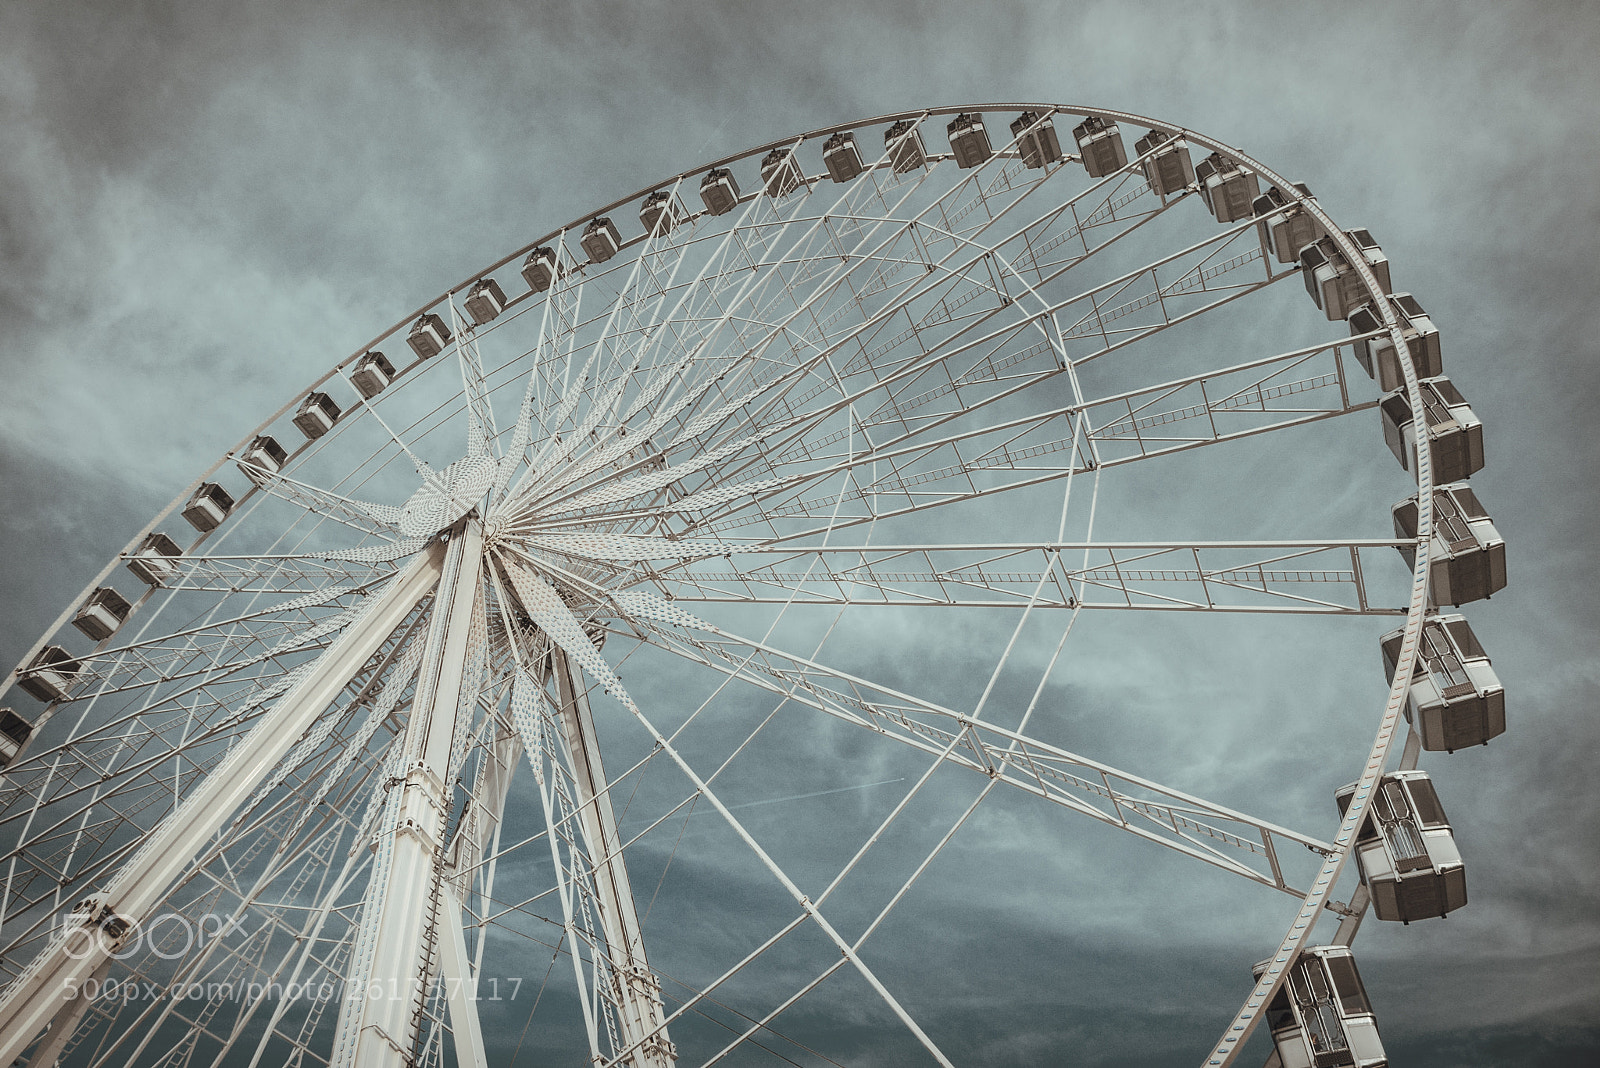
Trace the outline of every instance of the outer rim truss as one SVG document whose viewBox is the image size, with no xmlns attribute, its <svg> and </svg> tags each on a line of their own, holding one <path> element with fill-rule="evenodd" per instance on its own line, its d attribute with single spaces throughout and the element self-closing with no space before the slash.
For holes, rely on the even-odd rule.
<svg viewBox="0 0 1600 1068">
<path fill-rule="evenodd" d="M 1351 803 L 1335 837 L 1335 843 L 1264 974 L 1205 1063 L 1214 1066 L 1231 1064 L 1259 1021 L 1260 1011 L 1282 983 L 1285 966 L 1307 942 L 1315 916 L 1324 908 L 1351 849 L 1355 831 L 1366 814 L 1366 801 L 1390 754 L 1416 658 L 1418 638 L 1428 597 L 1428 552 L 1432 533 L 1431 458 L 1425 449 L 1418 452 L 1419 515 L 1414 568 L 1401 653 L 1380 722 Z M 637 200 L 655 189 L 672 188 L 704 170 L 840 132 L 905 119 L 916 121 L 954 113 L 1035 110 L 1049 114 L 1096 115 L 1153 128 L 1176 128 L 1133 113 L 1066 105 L 989 103 L 903 112 L 820 129 L 728 156 L 641 189 L 516 250 L 407 316 L 338 364 L 245 437 L 236 448 L 215 462 L 130 542 L 124 554 L 133 552 L 144 536 L 181 508 L 192 492 L 265 429 L 284 416 L 299 399 L 347 369 L 363 353 L 430 308 L 448 301 L 455 316 L 454 294 L 535 247 L 578 228 L 586 220 Z M 1423 410 L 1416 369 L 1412 366 L 1401 329 L 1376 279 L 1352 243 L 1314 200 L 1301 198 L 1290 183 L 1238 149 L 1183 128 L 1175 129 L 1188 142 L 1238 159 L 1282 191 L 1322 225 L 1356 269 L 1398 353 L 1411 409 Z M 23 660 L 24 665 L 66 622 L 73 609 L 70 605 Z M 1361 910 L 1352 903 L 1353 916 L 1340 928 L 1340 939 L 1352 937 Z M 121 560 L 115 557 L 85 590 L 85 599 Z M 279 487 L 283 492 L 305 494 L 305 490 L 285 481 Z M 0 1061 L 15 1054 L 10 1043 L 0 1047 Z M 5 689 L 15 683 L 20 666 L 5 679 Z M 350 512 L 351 502 L 336 503 L 338 508 Z M 1414 762 L 1416 754 L 1408 752 L 1402 760 Z"/>
</svg>

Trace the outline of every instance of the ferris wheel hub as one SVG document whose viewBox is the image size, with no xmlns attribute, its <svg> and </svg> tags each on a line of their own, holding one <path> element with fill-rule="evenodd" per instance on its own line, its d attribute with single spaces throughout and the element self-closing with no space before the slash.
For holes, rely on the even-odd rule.
<svg viewBox="0 0 1600 1068">
<path fill-rule="evenodd" d="M 403 534 L 413 537 L 429 537 L 450 526 L 473 509 L 493 485 L 498 471 L 498 463 L 490 456 L 469 456 L 451 464 L 441 471 L 431 471 L 424 474 L 423 484 L 413 494 L 402 508 L 398 527 Z"/>
</svg>

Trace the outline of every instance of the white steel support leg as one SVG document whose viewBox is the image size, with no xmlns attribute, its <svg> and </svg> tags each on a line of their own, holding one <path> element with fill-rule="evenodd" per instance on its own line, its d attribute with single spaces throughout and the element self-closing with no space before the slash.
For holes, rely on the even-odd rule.
<svg viewBox="0 0 1600 1068">
<path fill-rule="evenodd" d="M 462 905 L 447 880 L 441 894 L 440 929 L 438 933 L 439 973 L 449 1008 L 457 1063 L 460 1068 L 487 1068 L 487 1057 L 479 1018 L 476 1010 L 477 981 L 470 968 L 462 922 Z"/>
<path fill-rule="evenodd" d="M 552 664 L 558 689 L 560 719 L 571 758 L 580 824 L 593 864 L 596 898 L 612 969 L 624 1049 L 634 1048 L 630 1063 L 638 1068 L 672 1068 L 677 1054 L 665 1031 L 659 980 L 649 968 L 641 928 L 624 860 L 586 691 L 566 653 L 552 644 Z"/>
<path fill-rule="evenodd" d="M 350 992 L 343 1004 L 334 1063 L 373 1068 L 404 1068 L 411 1063 L 424 987 L 437 954 L 439 936 L 460 938 L 460 910 L 443 886 L 443 849 L 450 804 L 448 781 L 452 745 L 462 701 L 463 679 L 475 601 L 481 585 L 482 526 L 476 517 L 470 517 L 451 535 L 404 740 L 403 778 L 394 784 L 388 804 L 399 808 L 391 840 L 376 847 L 391 851 L 387 865 L 377 865 L 356 942 L 372 946 L 369 967 L 350 975 Z M 449 1000 L 459 1056 L 475 1039 L 481 1057 L 481 1037 L 472 1000 Z"/>
<path fill-rule="evenodd" d="M 87 899 L 41 954 L 8 986 L 0 1003 L 0 1065 L 11 1065 L 84 984 L 161 901 L 171 885 L 275 767 L 439 580 L 445 554 L 442 546 L 433 545 L 382 591 L 307 672 L 153 832 L 100 893 Z"/>
<path fill-rule="evenodd" d="M 65 1000 L 64 1005 L 58 1012 L 49 1029 L 35 1048 L 27 1063 L 27 1068 L 54 1068 L 89 1006 L 91 999 L 80 991 L 75 996 Z M 98 990 L 109 971 L 112 961 L 108 957 L 96 970 L 88 981 Z"/>
</svg>

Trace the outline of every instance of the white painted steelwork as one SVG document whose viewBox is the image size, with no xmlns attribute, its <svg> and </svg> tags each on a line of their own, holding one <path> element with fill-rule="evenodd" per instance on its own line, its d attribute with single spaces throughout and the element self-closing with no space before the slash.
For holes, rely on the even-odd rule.
<svg viewBox="0 0 1600 1068">
<path fill-rule="evenodd" d="M 1372 900 L 1364 885 L 1339 902 L 1334 889 L 1391 759 L 1429 605 L 1429 577 L 1456 549 L 1436 546 L 1434 452 L 1416 450 L 1416 500 L 1398 537 L 1374 537 L 1382 516 L 1349 515 L 1321 538 L 1274 526 L 1310 498 L 1324 517 L 1348 487 L 1307 498 L 1298 450 L 1333 419 L 1362 448 L 1382 449 L 1376 420 L 1341 420 L 1380 403 L 1357 363 L 1419 412 L 1418 340 L 1369 237 L 1340 229 L 1307 193 L 1232 146 L 1130 113 L 1017 102 L 902 113 L 788 137 L 657 182 L 523 245 L 371 339 L 244 438 L 114 559 L 6 680 L 45 700 L 0 780 L 1 1051 L 66 1063 L 494 1063 L 501 1038 L 483 1007 L 513 974 L 537 984 L 536 1005 L 562 1004 L 593 1063 L 661 1067 L 799 1048 L 786 1013 L 842 969 L 877 1003 L 897 1055 L 946 1063 L 953 1022 L 907 1008 L 925 980 L 868 942 L 979 806 L 1033 800 L 1231 876 L 1242 893 L 1288 893 L 1299 909 L 1205 1064 L 1232 1064 L 1328 911 L 1348 944 Z M 1319 834 L 1286 826 L 1053 742 L 1064 711 L 1052 678 L 1069 632 L 1126 611 L 1395 620 L 1389 698 L 1340 824 Z M 789 821 L 779 836 L 744 815 L 752 785 L 809 766 L 806 744 L 755 757 L 772 733 L 817 713 L 921 774 L 859 829 Z M 871 661 L 830 634 L 913 611 L 930 628 L 952 613 L 1002 637 L 976 702 L 876 680 Z M 1184 462 L 1251 478 L 1241 537 L 1197 537 L 1175 501 L 1144 541 L 1097 534 L 1101 490 Z M 707 822 L 769 893 L 770 937 L 734 931 L 712 974 L 687 973 L 682 938 L 708 939 L 663 903 L 702 846 Z M 250 487 L 184 546 L 153 531 L 321 395 L 331 411 L 277 467 L 251 462 Z M 341 996 L 103 1002 L 50 996 L 94 977 L 144 982 L 338 984 Z M 1350 335 L 1329 336 L 1280 263 L 1290 243 L 1320 232 Z M 920 862 L 884 881 L 879 841 L 911 830 L 937 770 L 976 797 L 919 846 Z M 102 637 L 62 628 L 122 561 L 147 585 L 120 628 Z M 140 925 L 156 916 L 249 921 L 175 957 Z M 1282 344 L 1256 348 L 1261 305 L 1305 328 Z M 1062 156 L 1055 122 L 1082 127 L 1094 160 Z M 655 707 L 694 678 L 712 692 L 698 710 Z M 61 945 L 89 933 L 120 949 L 72 961 Z M 837 845 L 849 846 L 818 875 L 800 846 Z M 1267 216 L 1249 210 L 1257 177 L 1280 192 Z M 1398 547 L 1412 564 L 1409 585 L 1383 573 Z M 1060 637 L 1033 657 L 1025 646 L 1041 625 Z M 406 367 L 373 360 L 379 346 L 415 354 Z M 772 713 L 742 726 L 742 710 L 770 694 Z M 1032 699 L 999 678 L 1033 669 Z M 1413 735 L 1397 763 L 1409 771 L 1425 741 Z M 704 213 L 678 200 L 689 181 L 701 189 Z M 484 295 L 494 274 L 528 287 Z M 1190 149 L 1217 160 L 1197 182 Z M 1103 134 L 1136 140 L 1129 160 Z"/>
</svg>

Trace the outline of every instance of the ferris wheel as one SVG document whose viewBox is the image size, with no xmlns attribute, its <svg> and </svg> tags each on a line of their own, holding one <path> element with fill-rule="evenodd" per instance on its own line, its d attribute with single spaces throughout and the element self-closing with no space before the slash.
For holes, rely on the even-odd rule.
<svg viewBox="0 0 1600 1068">
<path fill-rule="evenodd" d="M 1438 332 L 1367 230 L 1337 226 L 1307 189 L 1213 138 L 1125 112 L 1039 104 L 992 104 L 891 115 L 783 139 L 670 177 L 523 244 L 342 359 L 223 455 L 112 560 L 7 678 L 0 729 L 0 1065 L 488 1065 L 508 1032 L 540 1056 L 599 1064 L 834 1063 L 848 1053 L 800 1035 L 797 1005 L 848 978 L 907 1062 L 953 1063 L 937 1009 L 912 1011 L 917 975 L 889 970 L 872 937 L 907 912 L 976 811 L 1011 805 L 1098 827 L 1184 873 L 1202 865 L 1235 879 L 1239 898 L 1284 900 L 1287 933 L 1239 988 L 1242 1006 L 1200 1063 L 1230 1065 L 1264 1017 L 1281 1064 L 1386 1064 L 1349 946 L 1363 918 L 1425 920 L 1465 904 L 1464 866 L 1420 753 L 1484 743 L 1504 730 L 1503 691 L 1459 606 L 1505 586 L 1504 546 L 1467 480 L 1483 463 L 1482 427 L 1442 366 Z M 1370 751 L 1315 755 L 1349 773 L 1324 825 L 1297 829 L 1072 748 L 1059 708 L 1075 635 L 1109 619 L 1271 617 L 1281 629 L 1342 615 L 1381 645 L 1391 682 Z M 1339 482 L 1345 457 L 1383 454 L 1399 460 L 1388 517 Z M 798 818 L 778 801 L 870 790 L 856 821 Z M 959 631 L 970 663 L 913 666 L 898 659 L 943 630 Z M 1346 901 L 1333 894 L 1352 855 L 1360 878 Z"/>
</svg>

